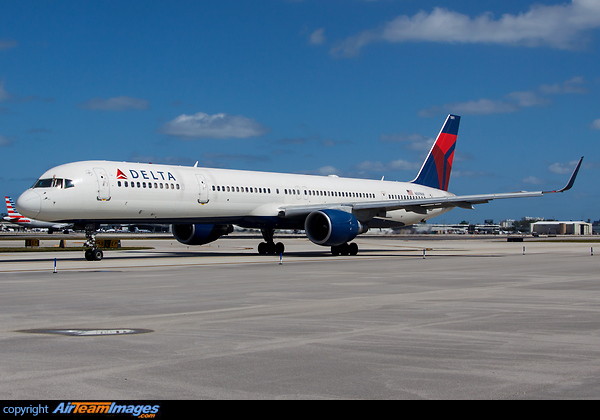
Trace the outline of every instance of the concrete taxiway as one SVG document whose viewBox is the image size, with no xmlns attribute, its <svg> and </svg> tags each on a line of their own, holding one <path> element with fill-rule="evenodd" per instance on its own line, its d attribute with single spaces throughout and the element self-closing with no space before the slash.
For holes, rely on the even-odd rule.
<svg viewBox="0 0 600 420">
<path fill-rule="evenodd" d="M 2 253 L 1 248 L 12 241 L 0 242 L 0 356 L 0 394 L 6 399 L 410 399 L 597 399 L 600 395 L 600 255 L 593 255 L 594 243 L 547 241 L 507 242 L 505 238 L 410 239 L 406 237 L 358 237 L 359 256 L 333 257 L 304 238 L 285 238 L 286 252 L 283 257 L 257 255 L 258 237 L 232 236 L 203 247 L 187 247 L 171 239 L 123 240 L 123 246 L 147 245 L 154 249 L 106 251 L 102 262 L 85 262 L 81 251 Z"/>
</svg>

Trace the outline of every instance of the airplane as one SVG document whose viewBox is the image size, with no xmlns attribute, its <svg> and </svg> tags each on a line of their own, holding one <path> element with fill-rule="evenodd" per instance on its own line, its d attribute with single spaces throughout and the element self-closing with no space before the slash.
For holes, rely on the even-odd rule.
<svg viewBox="0 0 600 420">
<path fill-rule="evenodd" d="M 330 247 L 333 255 L 357 255 L 358 247 L 352 240 L 370 228 L 401 227 L 425 221 L 456 208 L 473 209 L 473 205 L 500 199 L 531 197 L 566 191 L 572 187 L 582 162 L 581 158 L 565 187 L 560 190 L 455 196 L 448 188 L 460 120 L 460 116 L 449 114 L 415 179 L 409 182 L 403 182 L 308 175 L 263 172 L 166 165 L 105 161 L 82 161 L 60 165 L 45 172 L 30 189 L 26 190 L 17 200 L 17 209 L 29 217 L 57 223 L 73 223 L 76 229 L 86 230 L 86 260 L 102 260 L 103 254 L 94 241 L 100 223 L 147 224 L 171 224 L 171 232 L 179 242 L 189 245 L 207 244 L 233 231 L 233 225 L 261 230 L 264 240 L 258 247 L 258 254 L 283 254 L 284 243 L 274 241 L 275 229 L 304 230 L 309 240 L 318 245 Z"/>
<path fill-rule="evenodd" d="M 7 222 L 24 227 L 31 228 L 47 228 L 49 235 L 55 231 L 66 230 L 71 226 L 67 223 L 57 223 L 31 219 L 24 216 L 15 210 L 15 205 L 13 201 L 9 196 L 5 196 L 6 207 L 8 215 L 3 218 Z"/>
</svg>

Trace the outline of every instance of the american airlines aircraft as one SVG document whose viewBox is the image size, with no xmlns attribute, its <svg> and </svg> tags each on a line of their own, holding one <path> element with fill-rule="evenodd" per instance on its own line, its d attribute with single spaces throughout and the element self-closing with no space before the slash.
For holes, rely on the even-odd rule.
<svg viewBox="0 0 600 420">
<path fill-rule="evenodd" d="M 67 230 L 71 226 L 66 223 L 59 223 L 49 222 L 31 219 L 25 217 L 15 210 L 13 200 L 9 197 L 5 195 L 5 199 L 8 215 L 2 219 L 13 224 L 28 228 L 43 228 L 48 229 L 48 233 L 52 233 L 55 231 L 63 230 Z"/>
<path fill-rule="evenodd" d="M 359 247 L 351 240 L 371 228 L 405 226 L 425 221 L 457 207 L 472 209 L 474 204 L 486 203 L 495 199 L 530 197 L 566 191 L 572 187 L 583 157 L 579 162 L 566 186 L 560 190 L 455 196 L 447 192 L 460 119 L 457 115 L 449 115 L 416 178 L 410 182 L 398 182 L 277 173 L 104 161 L 86 161 L 64 164 L 46 171 L 35 184 L 17 199 L 17 209 L 29 217 L 57 223 L 74 223 L 75 227 L 86 231 L 86 260 L 102 260 L 102 251 L 95 246 L 95 235 L 100 223 L 117 223 L 172 224 L 172 233 L 179 242 L 190 245 L 203 245 L 233 231 L 233 226 L 261 229 L 264 241 L 257 246 L 260 254 L 282 254 L 285 246 L 274 241 L 274 230 L 279 229 L 301 229 L 314 244 L 330 247 L 332 254 L 356 255 Z"/>
</svg>

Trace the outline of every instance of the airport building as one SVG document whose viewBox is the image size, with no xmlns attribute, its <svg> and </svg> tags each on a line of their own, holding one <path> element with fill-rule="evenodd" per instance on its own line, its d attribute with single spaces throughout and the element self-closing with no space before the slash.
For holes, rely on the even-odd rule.
<svg viewBox="0 0 600 420">
<path fill-rule="evenodd" d="M 592 235 L 592 225 L 593 224 L 581 221 L 539 221 L 531 224 L 531 233 L 534 234 L 561 235 Z"/>
</svg>

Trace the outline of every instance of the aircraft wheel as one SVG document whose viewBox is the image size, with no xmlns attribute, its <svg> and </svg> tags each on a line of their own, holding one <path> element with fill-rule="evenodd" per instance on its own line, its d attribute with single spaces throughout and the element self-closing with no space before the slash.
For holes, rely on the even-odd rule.
<svg viewBox="0 0 600 420">
<path fill-rule="evenodd" d="M 91 261 L 93 260 L 92 249 L 86 249 L 84 253 L 85 258 L 87 261 Z"/>
<path fill-rule="evenodd" d="M 284 253 L 285 247 L 283 243 L 281 242 L 279 242 L 275 245 L 274 250 L 275 248 L 275 254 L 278 255 L 282 254 Z"/>
<path fill-rule="evenodd" d="M 99 249 L 94 249 L 92 252 L 93 260 L 98 261 L 102 260 L 103 256 L 103 252 Z"/>
<path fill-rule="evenodd" d="M 333 246 L 331 247 L 331 251 L 333 256 L 344 255 L 342 256 L 350 255 L 352 256 L 357 255 L 358 251 L 358 246 L 355 242 L 350 244 L 346 243 L 338 246 Z"/>
<path fill-rule="evenodd" d="M 268 252 L 268 244 L 265 242 L 260 242 L 258 246 L 258 253 L 261 255 L 266 255 Z"/>
</svg>

